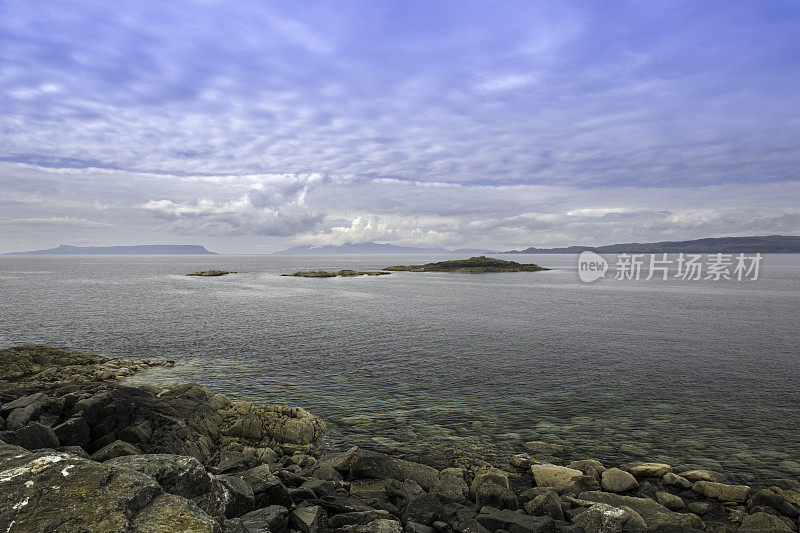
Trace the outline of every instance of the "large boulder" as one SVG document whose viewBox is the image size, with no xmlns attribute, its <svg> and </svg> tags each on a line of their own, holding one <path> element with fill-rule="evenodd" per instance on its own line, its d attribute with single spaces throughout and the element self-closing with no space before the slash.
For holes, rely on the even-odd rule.
<svg viewBox="0 0 800 533">
<path fill-rule="evenodd" d="M 774 486 L 769 488 L 761 490 L 755 493 L 748 502 L 748 509 L 764 506 L 770 507 L 780 513 L 793 519 L 798 519 L 800 516 L 800 493 L 794 491 L 782 489 Z"/>
<path fill-rule="evenodd" d="M 108 465 L 135 470 L 154 478 L 162 487 L 168 493 L 191 499 L 210 492 L 212 488 L 212 481 L 211 477 L 201 463 L 192 457 L 163 454 L 153 454 L 151 455 L 134 455 L 122 456 L 104 461 Z"/>
<path fill-rule="evenodd" d="M 564 520 L 564 515 L 561 500 L 556 492 L 547 490 L 549 491 L 538 495 L 532 500 L 526 503 L 524 507 L 528 514 L 536 516 L 549 516 L 555 520 Z"/>
<path fill-rule="evenodd" d="M 59 441 L 54 431 L 51 427 L 43 425 L 37 422 L 32 422 L 27 425 L 16 432 L 16 436 L 17 444 L 29 450 L 34 450 L 46 448 L 50 448 L 54 449 L 60 446 Z"/>
<path fill-rule="evenodd" d="M 631 491 L 637 489 L 639 485 L 634 476 L 633 475 L 618 468 L 611 468 L 602 472 L 601 481 L 602 488 L 609 492 L 622 493 Z"/>
<path fill-rule="evenodd" d="M 572 523 L 581 527 L 585 533 L 621 533 L 630 516 L 626 510 L 601 503 L 597 503 L 577 516 Z"/>
<path fill-rule="evenodd" d="M 495 468 L 489 468 L 479 472 L 474 478 L 470 488 L 470 492 L 474 500 L 479 507 L 488 506 L 500 509 L 509 509 L 514 510 L 518 508 L 518 501 L 515 495 L 510 489 L 510 484 L 507 473 Z"/>
<path fill-rule="evenodd" d="M 434 487 L 439 481 L 439 471 L 429 466 L 408 461 L 377 452 L 359 449 L 349 458 L 349 479 L 379 479 L 390 478 L 402 481 L 414 481 L 427 491 Z"/>
<path fill-rule="evenodd" d="M 628 471 L 636 477 L 662 477 L 667 474 L 672 472 L 672 468 L 670 465 L 662 463 L 652 463 L 647 462 L 643 463 L 635 463 L 628 468 Z"/>
<path fill-rule="evenodd" d="M 762 532 L 779 533 L 783 532 L 790 533 L 794 531 L 790 523 L 780 517 L 763 512 L 757 512 L 745 516 L 742 521 L 740 529 L 737 531 L 744 532 Z"/>
<path fill-rule="evenodd" d="M 619 508 L 630 507 L 643 518 L 649 527 L 679 527 L 703 530 L 705 526 L 699 516 L 689 513 L 680 513 L 674 512 L 650 498 L 642 498 L 597 491 L 590 491 L 579 494 L 579 499 L 593 502 L 602 503 Z"/>
<path fill-rule="evenodd" d="M 289 519 L 289 512 L 286 507 L 275 505 L 271 505 L 245 514 L 241 518 L 242 523 L 246 527 L 248 532 L 281 533 L 286 533 Z"/>
<path fill-rule="evenodd" d="M 693 491 L 708 498 L 726 502 L 731 502 L 742 503 L 746 502 L 750 491 L 750 487 L 743 485 L 731 485 L 708 481 L 696 481 L 692 488 Z"/>
<path fill-rule="evenodd" d="M 162 498 L 164 489 L 151 477 L 133 470 L 99 463 L 66 453 L 49 450 L 30 452 L 17 446 L 0 444 L 0 470 L 3 474 L 0 495 L 0 523 L 14 531 L 48 532 L 101 531 L 160 531 L 152 524 L 181 524 L 176 530 L 211 532 L 219 531 L 216 522 L 184 499 Z"/>
<path fill-rule="evenodd" d="M 91 430 L 87 422 L 82 416 L 73 417 L 54 427 L 54 431 L 62 446 L 77 446 L 86 447 L 91 441 Z"/>
<path fill-rule="evenodd" d="M 464 471 L 460 468 L 446 468 L 439 472 L 439 481 L 431 490 L 432 493 L 438 494 L 461 503 L 465 502 L 469 495 L 469 488 L 464 479 Z"/>
<path fill-rule="evenodd" d="M 551 488 L 557 492 L 561 493 L 572 489 L 577 478 L 585 475 L 579 470 L 566 467 L 549 464 L 542 464 L 540 465 L 532 465 L 531 470 L 537 486 Z"/>
</svg>

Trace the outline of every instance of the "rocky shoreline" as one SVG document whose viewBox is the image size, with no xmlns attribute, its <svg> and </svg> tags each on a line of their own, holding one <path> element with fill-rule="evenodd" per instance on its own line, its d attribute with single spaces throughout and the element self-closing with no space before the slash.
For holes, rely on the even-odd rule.
<svg viewBox="0 0 800 533">
<path fill-rule="evenodd" d="M 326 423 L 301 408 L 236 402 L 195 384 L 164 387 L 127 385 L 120 380 L 148 367 L 175 365 L 170 361 L 115 359 L 63 349 L 32 345 L 0 350 L 0 531 L 131 531 L 140 532 L 179 531 L 248 533 L 257 532 L 418 533 L 689 531 L 798 531 L 800 493 L 775 487 L 758 490 L 730 483 L 724 473 L 703 469 L 675 472 L 669 464 L 639 462 L 610 467 L 590 458 L 564 463 L 562 446 L 543 442 L 527 442 L 524 451 L 501 464 L 471 461 L 440 469 L 358 447 L 333 455 L 321 455 L 317 447 Z"/>
</svg>

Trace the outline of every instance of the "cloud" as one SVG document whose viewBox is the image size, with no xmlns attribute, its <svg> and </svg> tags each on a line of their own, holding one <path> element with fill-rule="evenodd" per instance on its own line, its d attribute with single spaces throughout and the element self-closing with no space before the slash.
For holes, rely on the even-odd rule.
<svg viewBox="0 0 800 533">
<path fill-rule="evenodd" d="M 395 244 L 422 245 L 439 245 L 461 238 L 453 231 L 449 231 L 445 228 L 423 228 L 418 220 L 403 218 L 382 219 L 376 216 L 355 217 L 348 226 L 333 226 L 323 232 L 304 234 L 297 237 L 297 242 L 319 245 L 339 245 L 351 243 L 363 243 L 372 241 L 383 242 L 391 242 Z"/>
<path fill-rule="evenodd" d="M 221 201 L 204 198 L 191 202 L 177 202 L 169 199 L 151 200 L 141 205 L 142 209 L 166 221 L 169 226 L 177 232 L 183 234 L 244 235 L 290 236 L 311 229 L 322 220 L 323 215 L 309 208 L 304 202 L 309 186 L 306 180 L 296 179 L 282 183 L 262 184 L 251 189 L 238 199 Z"/>
<path fill-rule="evenodd" d="M 22 218 L 0 219 L 0 224 L 13 225 L 47 225 L 70 226 L 84 228 L 91 228 L 112 227 L 113 224 L 69 216 L 57 216 L 55 217 L 32 217 Z"/>
</svg>

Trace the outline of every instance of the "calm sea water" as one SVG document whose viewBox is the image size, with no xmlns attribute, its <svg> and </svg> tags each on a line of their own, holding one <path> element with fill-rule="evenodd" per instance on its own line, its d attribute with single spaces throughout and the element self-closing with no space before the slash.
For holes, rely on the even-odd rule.
<svg viewBox="0 0 800 533">
<path fill-rule="evenodd" d="M 195 381 L 235 398 L 304 406 L 329 422 L 328 446 L 368 444 L 411 456 L 442 460 L 452 453 L 517 453 L 526 439 L 566 443 L 575 457 L 594 457 L 611 462 L 635 459 L 637 454 L 679 465 L 697 464 L 726 471 L 737 480 L 759 484 L 771 479 L 795 488 L 800 478 L 800 255 L 766 255 L 757 282 L 619 281 L 608 279 L 585 285 L 578 280 L 575 255 L 526 255 L 502 257 L 554 268 L 549 272 L 476 275 L 441 273 L 396 273 L 380 277 L 309 279 L 278 276 L 299 269 L 375 268 L 448 259 L 454 256 L 278 256 L 0 257 L 0 347 L 42 342 L 115 356 L 165 356 L 182 362 L 175 370 L 153 372 L 137 379 L 165 383 Z M 239 274 L 217 278 L 186 277 L 182 274 L 209 267 L 236 270 Z"/>
</svg>

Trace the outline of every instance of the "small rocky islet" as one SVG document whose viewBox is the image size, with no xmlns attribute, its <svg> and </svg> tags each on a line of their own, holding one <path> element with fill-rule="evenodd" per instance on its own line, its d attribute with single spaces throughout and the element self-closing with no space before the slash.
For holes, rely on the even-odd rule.
<svg viewBox="0 0 800 533">
<path fill-rule="evenodd" d="M 546 442 L 526 442 L 520 453 L 494 464 L 475 458 L 438 468 L 358 447 L 331 454 L 319 451 L 326 423 L 301 408 L 233 401 L 196 384 L 163 387 L 125 384 L 123 379 L 147 368 L 175 365 L 174 361 L 118 359 L 46 346 L 29 345 L 0 350 L 0 531 L 87 531 L 260 533 L 395 533 L 672 532 L 797 531 L 800 517 L 800 493 L 774 486 L 758 489 L 732 482 L 725 473 L 703 469 L 681 470 L 664 463 L 639 462 L 610 466 L 591 458 L 572 460 L 566 447 Z"/>
<path fill-rule="evenodd" d="M 290 274 L 281 274 L 284 276 L 314 278 L 348 277 L 367 276 L 375 276 L 388 275 L 390 272 L 376 271 L 360 271 L 345 269 L 344 270 L 332 271 L 300 271 Z"/>
<path fill-rule="evenodd" d="M 187 276 L 212 277 L 224 276 L 230 274 L 235 274 L 235 271 L 215 270 L 206 270 L 204 271 L 197 271 L 193 273 L 187 274 Z"/>
<path fill-rule="evenodd" d="M 382 270 L 389 271 L 434 272 L 479 273 L 520 272 L 532 272 L 550 270 L 534 264 L 525 264 L 507 260 L 493 258 L 485 256 L 478 256 L 462 260 L 454 260 L 423 264 L 419 265 L 402 265 L 386 267 Z"/>
</svg>

